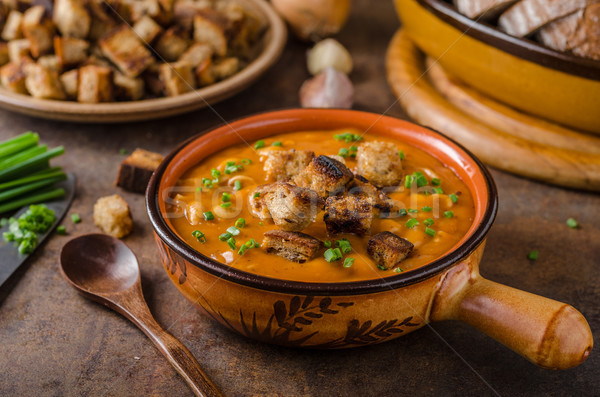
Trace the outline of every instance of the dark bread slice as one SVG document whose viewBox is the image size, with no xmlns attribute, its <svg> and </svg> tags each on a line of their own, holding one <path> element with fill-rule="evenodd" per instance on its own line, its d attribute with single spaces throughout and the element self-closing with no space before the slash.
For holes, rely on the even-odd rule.
<svg viewBox="0 0 600 397">
<path fill-rule="evenodd" d="M 484 20 L 491 20 L 499 16 L 504 11 L 518 0 L 454 0 L 454 3 L 459 12 L 470 18 Z"/>
<path fill-rule="evenodd" d="M 293 232 L 275 229 L 265 233 L 261 246 L 268 253 L 277 255 L 294 262 L 303 263 L 315 257 L 321 249 L 323 245 L 321 241 L 309 235 L 299 232 Z"/>
<path fill-rule="evenodd" d="M 600 0 L 520 0 L 501 15 L 498 21 L 499 28 L 510 34 L 519 37 L 523 37 L 533 33 L 548 24 L 595 3 Z"/>
<path fill-rule="evenodd" d="M 344 190 L 345 186 L 353 179 L 354 175 L 345 165 L 339 161 L 323 155 L 321 155 L 312 159 L 310 163 L 293 179 L 294 183 L 301 187 L 309 188 L 315 191 L 322 197 L 326 198 L 327 196 L 336 194 Z"/>
<path fill-rule="evenodd" d="M 351 233 L 359 235 L 363 235 L 369 233 L 374 215 L 374 208 L 366 196 L 350 195 L 348 196 L 334 196 L 330 197 L 326 200 L 325 211 L 323 218 L 329 233 L 335 234 L 344 233 Z"/>
<path fill-rule="evenodd" d="M 414 245 L 410 242 L 388 231 L 384 231 L 373 236 L 369 241 L 367 247 L 367 252 L 379 267 L 387 270 L 397 266 L 401 262 L 412 252 Z"/>
<path fill-rule="evenodd" d="M 135 149 L 133 153 L 122 162 L 120 166 L 117 178 L 116 185 L 130 191 L 140 193 L 144 193 L 151 177 L 154 171 L 163 160 L 163 156 L 157 153 L 150 152 L 142 149 Z"/>
</svg>

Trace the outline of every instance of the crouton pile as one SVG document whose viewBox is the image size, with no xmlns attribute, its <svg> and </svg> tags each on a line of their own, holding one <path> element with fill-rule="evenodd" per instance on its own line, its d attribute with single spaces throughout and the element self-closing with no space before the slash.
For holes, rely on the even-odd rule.
<svg viewBox="0 0 600 397">
<path fill-rule="evenodd" d="M 343 157 L 319 155 L 307 150 L 270 150 L 264 157 L 264 170 L 269 178 L 278 181 L 271 184 L 258 186 L 250 200 L 253 212 L 262 219 L 271 218 L 279 229 L 266 232 L 261 246 L 266 252 L 281 256 L 291 261 L 302 263 L 311 260 L 321 253 L 326 246 L 322 241 L 302 232 L 318 219 L 317 214 L 323 212 L 323 220 L 329 235 L 353 234 L 361 236 L 370 236 L 373 220 L 377 217 L 384 217 L 393 209 L 393 203 L 379 188 L 400 184 L 403 178 L 402 163 L 396 146 L 392 143 L 376 141 L 361 143 L 356 150 L 357 169 L 356 174 L 346 166 Z M 394 268 L 408 256 L 414 247 L 412 243 L 390 232 L 382 232 L 370 237 L 368 244 L 368 253 L 379 268 L 385 270 Z"/>
<path fill-rule="evenodd" d="M 239 2 L 232 0 L 59 0 L 43 2 L 12 0 L 0 2 L 0 82 L 3 87 L 15 93 L 26 94 L 40 99 L 73 100 L 84 103 L 95 103 L 132 100 L 179 95 L 224 79 L 234 74 L 253 57 L 257 43 L 264 29 L 263 22 Z"/>
</svg>

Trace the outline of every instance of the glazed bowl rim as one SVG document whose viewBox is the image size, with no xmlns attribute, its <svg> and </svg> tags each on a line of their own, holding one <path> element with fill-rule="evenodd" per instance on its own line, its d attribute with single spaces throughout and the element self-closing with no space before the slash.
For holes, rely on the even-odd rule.
<svg viewBox="0 0 600 397">
<path fill-rule="evenodd" d="M 553 50 L 530 40 L 510 35 L 489 24 L 472 19 L 462 14 L 451 4 L 443 0 L 413 0 L 443 22 L 453 27 L 472 38 L 509 54 L 542 66 L 587 79 L 600 81 L 600 61 L 584 58 Z"/>
<path fill-rule="evenodd" d="M 239 118 L 229 123 L 222 123 L 197 134 L 187 139 L 167 155 L 153 174 L 146 190 L 146 209 L 156 236 L 173 251 L 193 265 L 202 270 L 228 281 L 262 290 L 291 294 L 344 296 L 364 294 L 387 291 L 418 283 L 434 276 L 453 266 L 473 252 L 484 240 L 495 219 L 498 207 L 498 197 L 495 183 L 490 173 L 480 160 L 463 146 L 438 131 L 407 121 L 388 116 L 381 116 L 374 113 L 354 110 L 332 109 L 304 109 L 292 108 L 258 113 Z M 471 160 L 484 180 L 487 193 L 487 203 L 480 222 L 463 243 L 436 260 L 411 271 L 381 278 L 347 282 L 304 282 L 272 278 L 243 271 L 214 260 L 191 248 L 166 222 L 159 207 L 159 194 L 162 177 L 176 155 L 190 144 L 206 135 L 227 125 L 234 126 L 241 123 L 248 125 L 256 118 L 271 115 L 281 115 L 291 112 L 296 115 L 315 118 L 315 114 L 326 115 L 330 111 L 376 116 L 394 122 L 400 121 L 430 131 L 436 138 L 456 146 L 458 152 Z"/>
</svg>

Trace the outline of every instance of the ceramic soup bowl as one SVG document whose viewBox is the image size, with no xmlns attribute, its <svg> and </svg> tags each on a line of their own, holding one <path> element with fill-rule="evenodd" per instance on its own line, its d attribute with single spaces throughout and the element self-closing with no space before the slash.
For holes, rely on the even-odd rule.
<svg viewBox="0 0 600 397">
<path fill-rule="evenodd" d="M 592 334 L 585 318 L 573 306 L 488 281 L 480 276 L 478 266 L 484 250 L 486 236 L 496 215 L 498 201 L 495 185 L 487 169 L 463 147 L 437 132 L 394 118 L 350 110 L 291 109 L 250 116 L 189 139 L 167 156 L 153 176 L 146 193 L 147 207 L 162 262 L 170 279 L 180 292 L 209 317 L 235 332 L 261 341 L 289 346 L 315 348 L 349 348 L 388 341 L 421 328 L 430 322 L 457 319 L 472 325 L 541 367 L 559 369 L 576 366 L 586 359 L 592 348 Z M 469 188 L 475 202 L 475 219 L 468 232 L 456 246 L 433 262 L 419 268 L 384 278 L 356 282 L 322 283 L 300 282 L 270 278 L 245 272 L 218 262 L 193 249 L 175 233 L 167 216 L 165 198 L 184 172 L 215 152 L 244 141 L 250 142 L 280 133 L 305 130 L 326 130 L 353 127 L 376 135 L 392 137 L 426 151 L 454 170 Z"/>
</svg>

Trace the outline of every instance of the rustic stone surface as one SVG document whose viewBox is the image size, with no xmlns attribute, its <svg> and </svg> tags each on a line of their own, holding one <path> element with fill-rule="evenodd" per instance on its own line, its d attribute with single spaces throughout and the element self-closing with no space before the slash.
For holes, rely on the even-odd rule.
<svg viewBox="0 0 600 397">
<path fill-rule="evenodd" d="M 59 275 L 57 257 L 62 245 L 72 236 L 97 231 L 92 220 L 92 205 L 98 197 L 119 192 L 130 204 L 135 222 L 134 234 L 124 240 L 137 255 L 141 265 L 143 288 L 151 310 L 159 322 L 189 347 L 217 385 L 228 395 L 490 395 L 595 395 L 600 389 L 600 355 L 594 350 L 587 361 L 575 369 L 559 372 L 541 370 L 469 326 L 455 322 L 435 324 L 397 340 L 372 347 L 335 351 L 295 350 L 262 344 L 238 336 L 204 318 L 171 285 L 158 260 L 141 195 L 131 194 L 114 187 L 122 147 L 130 151 L 139 146 L 165 154 L 184 139 L 211 126 L 252 113 L 298 105 L 297 90 L 308 74 L 305 69 L 305 45 L 292 40 L 278 64 L 247 91 L 210 109 L 165 120 L 123 125 L 82 125 L 45 121 L 0 111 L 0 140 L 27 130 L 36 130 L 49 146 L 66 145 L 67 153 L 56 162 L 79 177 L 77 197 L 70 211 L 79 213 L 84 221 L 76 225 L 66 220 L 69 236 L 55 236 L 40 247 L 9 286 L 0 292 L 7 297 L 0 304 L 0 396 L 68 396 L 191 395 L 190 390 L 144 335 L 123 317 L 78 295 Z M 481 268 L 484 277 L 571 304 L 587 317 L 599 347 L 600 311 L 600 195 L 564 190 L 493 171 L 500 193 L 500 212 L 489 237 Z M 355 58 L 356 108 L 405 118 L 386 84 L 383 61 L 386 47 L 398 24 L 390 2 L 355 2 L 351 19 L 339 37 Z M 580 220 L 581 228 L 573 231 L 564 224 L 569 216 Z M 539 249 L 540 259 L 532 264 L 525 257 L 531 249 Z M 381 370 L 383 362 L 389 369 Z"/>
</svg>

